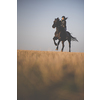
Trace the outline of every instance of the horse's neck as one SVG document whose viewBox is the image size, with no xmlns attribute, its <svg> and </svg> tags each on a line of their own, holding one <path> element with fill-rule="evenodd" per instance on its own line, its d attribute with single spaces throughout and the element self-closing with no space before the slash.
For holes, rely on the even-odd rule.
<svg viewBox="0 0 100 100">
<path fill-rule="evenodd" d="M 58 28 L 56 26 L 56 31 L 58 31 Z"/>
<path fill-rule="evenodd" d="M 58 26 L 57 28 L 56 26 L 56 31 L 59 32 L 60 32 L 63 33 L 61 32 L 66 33 L 66 31 L 62 26 Z"/>
<path fill-rule="evenodd" d="M 56 27 L 56 31 L 59 31 L 59 27 Z"/>
</svg>

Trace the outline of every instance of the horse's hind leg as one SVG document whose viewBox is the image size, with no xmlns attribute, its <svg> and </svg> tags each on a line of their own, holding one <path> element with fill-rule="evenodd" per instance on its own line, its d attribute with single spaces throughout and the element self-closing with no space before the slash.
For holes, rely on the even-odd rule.
<svg viewBox="0 0 100 100">
<path fill-rule="evenodd" d="M 60 40 L 59 40 L 57 45 L 56 50 L 58 50 L 58 45 L 59 47 Z"/>
<path fill-rule="evenodd" d="M 71 52 L 71 42 L 72 41 L 68 40 L 69 44 L 69 52 Z"/>
<path fill-rule="evenodd" d="M 57 46 L 57 43 L 54 41 L 58 39 L 55 37 L 53 37 L 54 44 Z"/>
<path fill-rule="evenodd" d="M 64 46 L 64 41 L 62 41 L 62 47 L 61 52 L 63 52 Z"/>
</svg>

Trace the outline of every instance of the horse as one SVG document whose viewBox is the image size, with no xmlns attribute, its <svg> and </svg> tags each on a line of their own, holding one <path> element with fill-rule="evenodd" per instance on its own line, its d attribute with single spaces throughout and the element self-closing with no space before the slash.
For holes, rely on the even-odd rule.
<svg viewBox="0 0 100 100">
<path fill-rule="evenodd" d="M 56 48 L 57 51 L 58 49 L 59 44 L 62 40 L 62 47 L 61 52 L 63 52 L 64 47 L 64 43 L 67 39 L 68 40 L 69 46 L 69 52 L 71 52 L 71 41 L 77 41 L 77 42 L 79 41 L 75 38 L 77 37 L 73 37 L 70 32 L 66 31 L 61 25 L 61 20 L 60 22 L 59 18 L 56 18 L 53 23 L 52 28 L 55 28 L 56 27 L 55 37 L 54 35 L 53 39 L 54 43 L 57 47 Z M 59 40 L 57 44 L 55 41 L 55 40 L 59 39 L 57 40 Z"/>
</svg>

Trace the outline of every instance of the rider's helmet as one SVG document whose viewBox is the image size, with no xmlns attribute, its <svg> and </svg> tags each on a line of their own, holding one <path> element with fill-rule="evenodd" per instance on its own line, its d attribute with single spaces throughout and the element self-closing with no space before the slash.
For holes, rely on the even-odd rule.
<svg viewBox="0 0 100 100">
<path fill-rule="evenodd" d="M 63 16 L 61 17 L 65 19 L 65 16 Z"/>
</svg>

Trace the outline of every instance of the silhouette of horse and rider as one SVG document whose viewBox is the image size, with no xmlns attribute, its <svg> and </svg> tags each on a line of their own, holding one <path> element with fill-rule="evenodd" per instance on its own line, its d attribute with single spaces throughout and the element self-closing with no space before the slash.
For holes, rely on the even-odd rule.
<svg viewBox="0 0 100 100">
<path fill-rule="evenodd" d="M 61 22 L 59 18 L 57 18 L 55 19 L 52 26 L 54 28 L 56 28 L 55 36 L 53 38 L 54 43 L 57 47 L 56 48 L 57 51 L 58 49 L 59 44 L 62 40 L 62 47 L 61 51 L 63 52 L 64 47 L 64 43 L 67 39 L 69 43 L 69 52 L 71 52 L 71 41 L 79 41 L 75 38 L 77 37 L 73 37 L 70 32 L 67 31 L 66 23 L 66 19 L 69 19 L 67 18 L 69 17 L 65 18 L 65 16 L 62 16 L 62 18 Z M 57 44 L 55 41 L 55 40 L 59 39 L 57 40 L 59 40 Z"/>
</svg>

